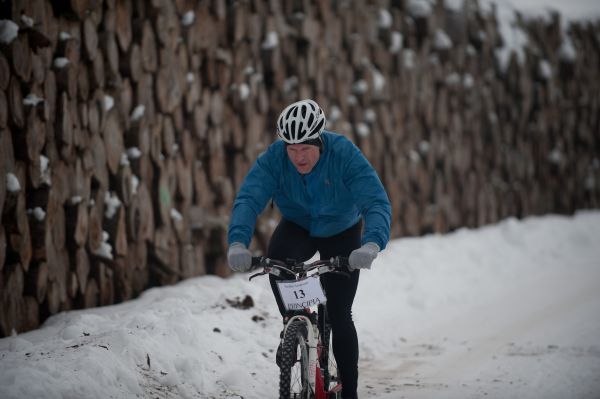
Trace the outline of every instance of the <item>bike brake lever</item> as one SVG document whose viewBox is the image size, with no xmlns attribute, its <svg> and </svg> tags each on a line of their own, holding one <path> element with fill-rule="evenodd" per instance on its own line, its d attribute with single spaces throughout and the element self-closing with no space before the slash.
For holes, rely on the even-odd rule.
<svg viewBox="0 0 600 399">
<path fill-rule="evenodd" d="M 269 274 L 270 271 L 271 270 L 266 268 L 262 271 L 254 274 L 249 277 L 249 281 L 251 281 L 253 278 L 267 274 Z"/>
</svg>

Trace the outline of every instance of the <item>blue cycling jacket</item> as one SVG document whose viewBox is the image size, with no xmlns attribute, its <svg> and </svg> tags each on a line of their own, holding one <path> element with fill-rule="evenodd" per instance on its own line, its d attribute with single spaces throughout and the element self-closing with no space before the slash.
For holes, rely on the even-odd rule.
<svg viewBox="0 0 600 399">
<path fill-rule="evenodd" d="M 301 226 L 310 232 L 310 236 L 327 237 L 337 234 L 354 225 L 363 217 L 364 223 L 362 243 L 374 242 L 383 250 L 389 239 L 390 230 L 391 206 L 386 192 L 374 169 L 356 146 L 345 137 L 325 130 L 321 136 L 323 140 L 323 150 L 317 163 L 310 173 L 303 175 L 298 172 L 292 162 L 288 158 L 284 142 L 279 140 L 270 145 L 266 152 L 260 155 L 245 178 L 234 203 L 228 233 L 228 243 L 239 242 L 248 246 L 253 234 L 257 217 L 272 198 L 284 218 Z"/>
</svg>

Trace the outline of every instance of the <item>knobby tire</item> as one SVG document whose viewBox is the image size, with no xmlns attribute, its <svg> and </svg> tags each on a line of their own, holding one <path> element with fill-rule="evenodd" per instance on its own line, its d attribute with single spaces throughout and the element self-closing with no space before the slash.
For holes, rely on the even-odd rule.
<svg viewBox="0 0 600 399">
<path fill-rule="evenodd" d="M 311 391 L 308 380 L 308 353 L 307 336 L 308 332 L 305 324 L 300 321 L 293 321 L 287 328 L 282 344 L 282 351 L 280 367 L 279 399 L 311 399 Z"/>
</svg>

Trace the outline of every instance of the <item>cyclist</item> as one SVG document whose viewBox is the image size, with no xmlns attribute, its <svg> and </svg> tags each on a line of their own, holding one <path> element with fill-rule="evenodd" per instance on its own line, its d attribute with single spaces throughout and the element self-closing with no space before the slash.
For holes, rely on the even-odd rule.
<svg viewBox="0 0 600 399">
<path fill-rule="evenodd" d="M 342 384 L 342 395 L 344 399 L 357 397 L 358 361 L 358 341 L 351 311 L 359 279 L 359 269 L 369 268 L 380 250 L 384 249 L 389 239 L 391 212 L 389 199 L 377 174 L 358 148 L 344 136 L 324 130 L 326 119 L 322 108 L 314 100 L 301 100 L 286 107 L 279 116 L 277 123 L 278 138 L 255 162 L 245 178 L 234 202 L 228 233 L 228 262 L 232 270 L 243 272 L 251 268 L 251 254 L 248 248 L 257 218 L 271 198 L 283 215 L 268 244 L 267 256 L 276 259 L 292 258 L 301 261 L 309 260 L 318 250 L 321 260 L 337 256 L 349 256 L 350 279 L 330 273 L 321 277 L 321 282 L 327 298 L 327 309 L 332 329 L 333 350 Z M 270 275 L 271 285 L 281 314 L 285 317 L 286 311 L 276 287 L 276 278 Z"/>
</svg>

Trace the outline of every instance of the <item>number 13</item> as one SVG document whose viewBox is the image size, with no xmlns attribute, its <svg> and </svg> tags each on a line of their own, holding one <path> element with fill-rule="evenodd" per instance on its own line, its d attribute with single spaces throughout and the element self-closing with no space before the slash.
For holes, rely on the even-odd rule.
<svg viewBox="0 0 600 399">
<path fill-rule="evenodd" d="M 303 290 L 297 290 L 299 291 L 294 291 L 294 296 L 295 294 L 296 299 L 300 299 L 305 298 L 306 295 L 305 294 Z"/>
</svg>

